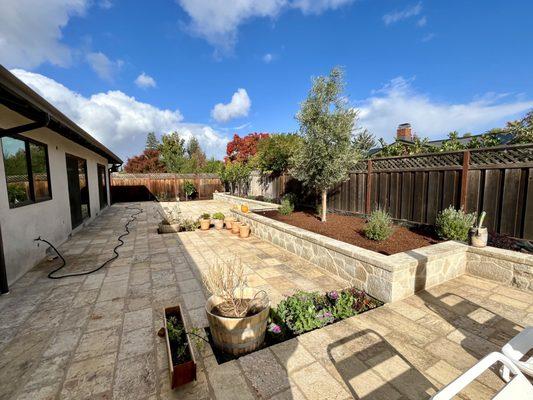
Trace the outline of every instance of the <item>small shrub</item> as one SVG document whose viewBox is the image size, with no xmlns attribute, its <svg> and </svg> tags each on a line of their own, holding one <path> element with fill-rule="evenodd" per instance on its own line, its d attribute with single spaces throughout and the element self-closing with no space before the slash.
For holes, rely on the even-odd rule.
<svg viewBox="0 0 533 400">
<path fill-rule="evenodd" d="M 183 188 L 187 201 L 195 192 L 196 194 L 197 190 L 193 182 L 189 181 L 185 181 L 184 184 Z"/>
<path fill-rule="evenodd" d="M 285 215 L 290 215 L 294 210 L 294 206 L 290 201 L 289 199 L 284 199 L 281 201 L 281 205 L 278 210 L 280 214 Z"/>
<path fill-rule="evenodd" d="M 202 214 L 200 218 L 205 220 L 206 219 L 210 219 L 211 217 L 212 216 L 208 213 L 203 213 L 205 214 Z"/>
<path fill-rule="evenodd" d="M 390 215 L 386 212 L 382 210 L 376 210 L 372 212 L 364 229 L 364 233 L 366 237 L 372 240 L 379 241 L 385 240 L 392 234 L 393 230 L 392 220 Z"/>
<path fill-rule="evenodd" d="M 196 221 L 192 219 L 180 219 L 178 222 L 179 227 L 179 231 L 195 231 L 198 227 L 198 221 Z"/>
<path fill-rule="evenodd" d="M 475 224 L 476 218 L 476 213 L 465 213 L 462 209 L 457 210 L 450 206 L 438 214 L 436 221 L 436 230 L 439 237 L 445 240 L 450 240 L 467 241 L 469 229 Z"/>
<path fill-rule="evenodd" d="M 223 213 L 219 212 L 213 214 L 213 218 L 219 220 L 224 220 L 225 216 Z"/>
</svg>

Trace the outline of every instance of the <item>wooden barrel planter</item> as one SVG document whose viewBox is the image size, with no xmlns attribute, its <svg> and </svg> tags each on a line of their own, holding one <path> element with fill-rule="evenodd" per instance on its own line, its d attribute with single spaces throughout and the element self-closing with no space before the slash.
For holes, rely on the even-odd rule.
<svg viewBox="0 0 533 400">
<path fill-rule="evenodd" d="M 213 341 L 216 347 L 225 353 L 237 356 L 243 355 L 254 351 L 260 348 L 264 342 L 270 307 L 270 302 L 261 311 L 254 315 L 246 317 L 224 317 L 213 314 L 211 311 L 215 306 L 223 302 L 223 299 L 217 296 L 211 296 L 206 303 L 206 312 Z M 244 298 L 252 299 L 257 292 L 249 288 L 245 288 L 243 294 Z"/>
</svg>

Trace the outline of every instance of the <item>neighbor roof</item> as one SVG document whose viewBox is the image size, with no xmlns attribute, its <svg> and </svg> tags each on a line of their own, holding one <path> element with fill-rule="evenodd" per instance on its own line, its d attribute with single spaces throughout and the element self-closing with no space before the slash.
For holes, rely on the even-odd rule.
<svg viewBox="0 0 533 400">
<path fill-rule="evenodd" d="M 112 164 L 122 164 L 123 162 L 118 156 L 76 124 L 51 104 L 33 90 L 4 67 L 0 65 L 0 103 L 29 119 L 36 122 L 46 120 L 46 126 L 50 129 L 67 138 L 87 148 L 104 157 Z"/>
</svg>

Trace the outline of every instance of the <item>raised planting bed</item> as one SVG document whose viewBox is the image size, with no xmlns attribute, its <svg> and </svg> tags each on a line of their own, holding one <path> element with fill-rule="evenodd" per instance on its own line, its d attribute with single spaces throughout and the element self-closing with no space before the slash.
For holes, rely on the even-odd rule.
<svg viewBox="0 0 533 400">
<path fill-rule="evenodd" d="M 368 311 L 381 306 L 382 302 L 355 288 L 348 288 L 343 290 L 324 293 L 301 291 L 284 299 L 275 307 L 271 308 L 264 342 L 258 350 L 289 340 L 307 332 L 312 331 Z M 219 364 L 237 359 L 241 355 L 233 355 L 219 351 L 214 343 L 211 331 L 206 327 L 206 332 L 216 359 Z"/>
<path fill-rule="evenodd" d="M 191 346 L 191 342 L 185 325 L 180 306 L 164 308 L 164 334 L 166 342 L 168 357 L 171 386 L 172 390 L 196 379 L 196 363 Z"/>
<path fill-rule="evenodd" d="M 321 222 L 319 218 L 311 212 L 300 211 L 294 212 L 289 215 L 283 215 L 276 211 L 255 211 L 260 215 L 320 234 L 334 239 L 386 255 L 390 255 L 419 248 L 438 243 L 440 240 L 427 228 L 410 228 L 402 226 L 395 226 L 393 234 L 387 239 L 383 241 L 377 241 L 366 238 L 363 231 L 366 223 L 365 219 L 356 216 L 333 214 L 328 214 L 326 223 Z"/>
</svg>

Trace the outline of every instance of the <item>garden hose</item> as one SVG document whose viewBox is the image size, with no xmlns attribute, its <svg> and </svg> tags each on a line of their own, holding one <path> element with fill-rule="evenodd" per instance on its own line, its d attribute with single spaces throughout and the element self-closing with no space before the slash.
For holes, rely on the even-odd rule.
<svg viewBox="0 0 533 400">
<path fill-rule="evenodd" d="M 62 255 L 55 247 L 55 246 L 45 239 L 43 239 L 39 236 L 38 238 L 34 239 L 34 241 L 39 242 L 43 242 L 49 245 L 55 252 L 61 260 L 61 265 L 57 268 L 50 272 L 47 277 L 51 279 L 60 279 L 68 277 L 81 276 L 90 274 L 98 271 L 114 260 L 118 258 L 119 256 L 117 249 L 124 245 L 122 238 L 130 234 L 129 225 L 137 219 L 136 217 L 143 212 L 143 208 L 133 207 L 124 207 L 127 209 L 132 210 L 136 210 L 138 211 L 130 215 L 130 218 L 124 227 L 125 233 L 121 234 L 117 239 L 119 243 L 113 248 L 114 255 L 103 263 L 98 267 L 92 270 L 67 274 L 58 276 L 54 276 L 54 274 L 66 266 L 66 260 Z"/>
</svg>

